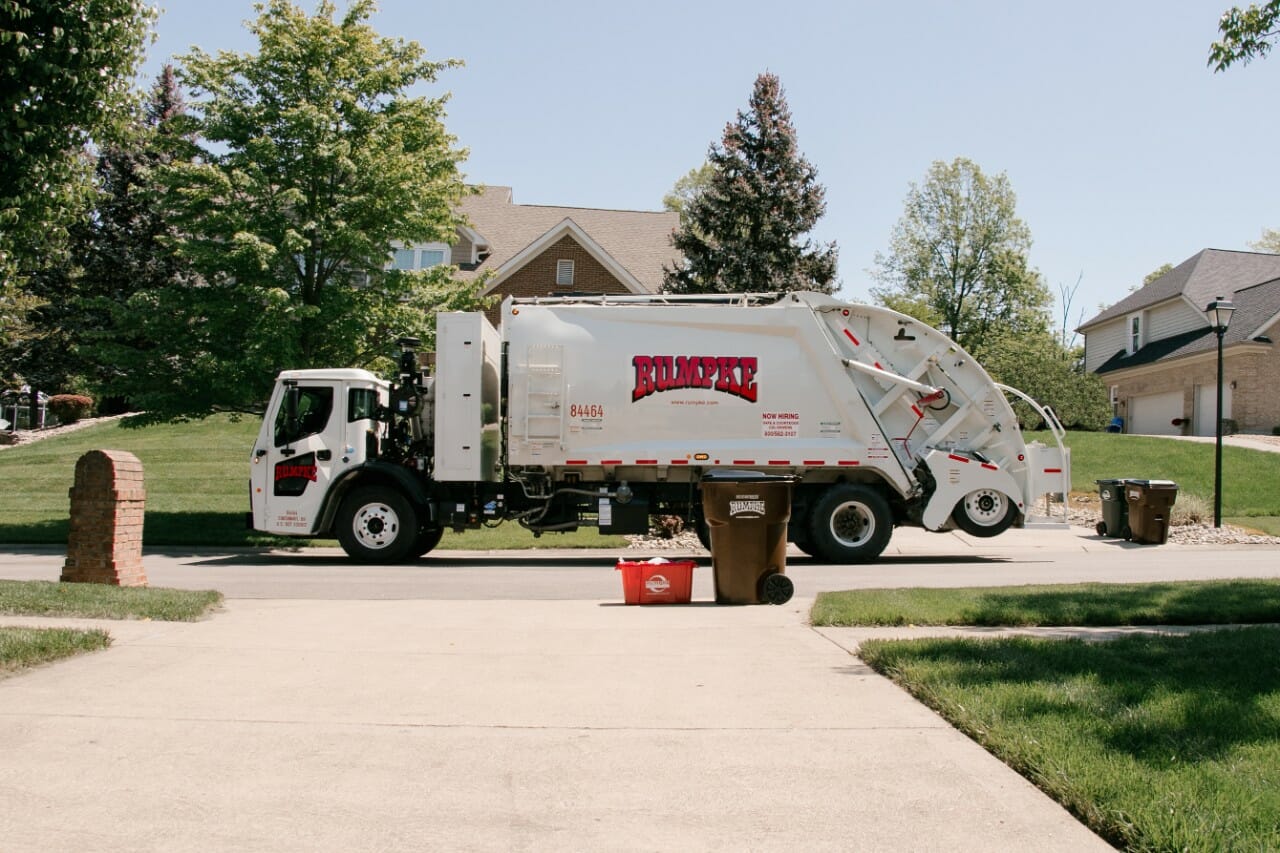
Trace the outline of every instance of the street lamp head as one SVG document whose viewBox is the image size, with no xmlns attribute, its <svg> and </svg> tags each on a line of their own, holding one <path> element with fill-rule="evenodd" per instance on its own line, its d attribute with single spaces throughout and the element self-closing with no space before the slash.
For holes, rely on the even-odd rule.
<svg viewBox="0 0 1280 853">
<path fill-rule="evenodd" d="M 1205 312 L 1213 329 L 1220 333 L 1225 332 L 1229 324 L 1231 316 L 1235 309 L 1234 304 L 1222 296 L 1218 296 L 1206 307 Z"/>
</svg>

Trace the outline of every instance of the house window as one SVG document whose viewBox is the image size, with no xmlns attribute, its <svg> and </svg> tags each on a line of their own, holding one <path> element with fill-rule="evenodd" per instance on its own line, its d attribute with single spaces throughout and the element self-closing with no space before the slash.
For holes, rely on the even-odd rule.
<svg viewBox="0 0 1280 853">
<path fill-rule="evenodd" d="M 415 253 L 414 249 L 399 248 L 394 251 L 392 268 L 396 270 L 414 270 Z"/>
<path fill-rule="evenodd" d="M 1129 354 L 1135 353 L 1142 347 L 1142 333 L 1141 314 L 1135 314 L 1130 317 L 1129 324 L 1129 345 L 1128 350 Z"/>
<path fill-rule="evenodd" d="M 574 282 L 574 261 L 570 259 L 562 259 L 557 260 L 556 271 L 556 286 L 572 286 Z"/>
<path fill-rule="evenodd" d="M 436 249 L 423 249 L 420 254 L 420 264 L 419 268 L 426 269 L 445 263 L 445 251 Z"/>
</svg>

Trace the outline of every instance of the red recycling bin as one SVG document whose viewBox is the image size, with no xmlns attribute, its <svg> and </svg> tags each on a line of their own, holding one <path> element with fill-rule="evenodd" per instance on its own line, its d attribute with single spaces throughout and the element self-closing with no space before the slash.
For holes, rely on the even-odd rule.
<svg viewBox="0 0 1280 853">
<path fill-rule="evenodd" d="M 629 605 L 664 604 L 675 604 L 690 603 L 693 571 L 697 564 L 692 560 L 667 561 L 663 560 L 638 562 L 619 559 L 616 568 L 622 575 L 625 603 Z"/>
</svg>

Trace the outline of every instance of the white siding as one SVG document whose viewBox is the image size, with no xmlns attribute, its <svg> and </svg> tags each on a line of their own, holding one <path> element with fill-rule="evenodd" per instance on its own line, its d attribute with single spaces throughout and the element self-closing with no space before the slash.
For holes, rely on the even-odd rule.
<svg viewBox="0 0 1280 853">
<path fill-rule="evenodd" d="M 1093 329 L 1086 333 L 1086 370 L 1093 371 L 1117 352 L 1126 349 L 1127 318 L 1122 317 Z"/>
<path fill-rule="evenodd" d="M 1144 335 L 1144 341 L 1148 343 L 1207 326 L 1207 321 L 1203 313 L 1195 311 L 1182 300 L 1176 300 L 1146 311 L 1147 326 Z"/>
</svg>

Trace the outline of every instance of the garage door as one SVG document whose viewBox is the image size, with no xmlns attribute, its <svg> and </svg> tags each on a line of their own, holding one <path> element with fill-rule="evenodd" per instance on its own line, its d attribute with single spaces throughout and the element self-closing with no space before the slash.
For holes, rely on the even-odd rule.
<svg viewBox="0 0 1280 853">
<path fill-rule="evenodd" d="M 1126 431 L 1133 434 L 1156 435 L 1174 435 L 1181 434 L 1181 428 L 1173 426 L 1172 421 L 1183 416 L 1183 391 L 1176 391 L 1161 394 L 1149 395 L 1133 398 L 1129 401 L 1129 423 Z"/>
</svg>

